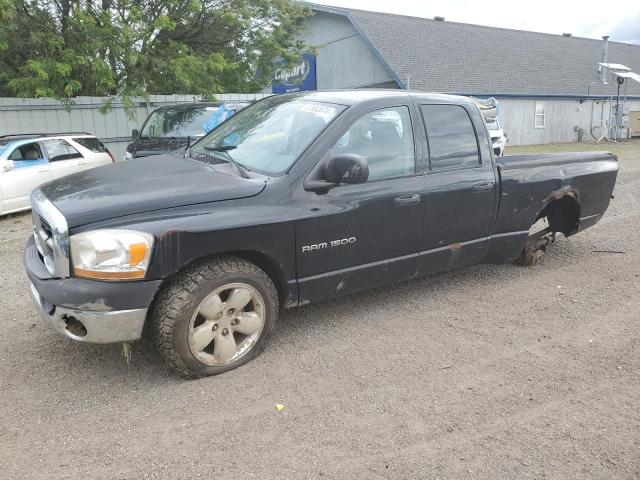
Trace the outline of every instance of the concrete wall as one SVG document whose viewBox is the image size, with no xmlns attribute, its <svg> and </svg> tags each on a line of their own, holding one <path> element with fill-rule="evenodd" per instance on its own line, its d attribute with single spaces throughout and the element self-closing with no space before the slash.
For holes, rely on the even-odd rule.
<svg viewBox="0 0 640 480">
<path fill-rule="evenodd" d="M 106 99 L 101 97 L 76 97 L 76 102 L 68 112 L 58 100 L 41 98 L 37 99 L 0 98 L 0 135 L 28 133 L 46 133 L 85 132 L 97 135 L 108 147 L 118 160 L 122 158 L 127 144 L 131 141 L 131 132 L 133 128 L 139 128 L 151 110 L 160 105 L 184 102 L 193 102 L 198 100 L 196 96 L 160 95 L 151 95 L 148 102 L 142 99 L 136 100 L 135 119 L 128 118 L 123 105 L 119 103 L 114 104 L 110 112 L 106 114 L 99 113 L 99 109 Z M 264 94 L 220 94 L 217 99 L 221 101 L 247 101 L 263 98 Z"/>
<path fill-rule="evenodd" d="M 577 100 L 543 99 L 517 99 L 496 97 L 500 103 L 500 121 L 509 138 L 509 145 L 522 145 L 573 142 L 578 141 L 578 133 L 575 128 L 580 128 L 586 131 L 583 139 L 587 141 L 593 140 L 589 132 L 592 126 L 601 126 L 601 116 L 604 108 L 604 121 L 608 120 L 610 102 L 602 100 Z M 535 101 L 545 102 L 546 117 L 544 128 L 535 128 Z M 626 108 L 631 111 L 640 111 L 640 100 L 633 101 L 627 101 Z M 596 136 L 603 129 L 596 129 Z"/>
</svg>

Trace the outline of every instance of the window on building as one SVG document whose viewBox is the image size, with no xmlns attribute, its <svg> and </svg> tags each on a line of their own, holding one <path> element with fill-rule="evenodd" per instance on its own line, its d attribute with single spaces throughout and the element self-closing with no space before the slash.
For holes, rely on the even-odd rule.
<svg viewBox="0 0 640 480">
<path fill-rule="evenodd" d="M 377 110 L 365 115 L 355 122 L 337 143 L 333 150 L 333 154 L 358 154 L 367 158 L 369 171 L 369 180 L 377 180 L 412 175 L 415 171 L 415 159 L 413 133 L 408 107 L 403 106 Z"/>
<path fill-rule="evenodd" d="M 467 111 L 463 107 L 456 105 L 421 105 L 421 109 L 427 129 L 430 157 L 430 166 L 432 170 L 444 170 L 474 167 L 480 165 L 480 159 L 476 134 Z"/>
<path fill-rule="evenodd" d="M 545 128 L 545 102 L 535 102 L 535 128 Z"/>
</svg>

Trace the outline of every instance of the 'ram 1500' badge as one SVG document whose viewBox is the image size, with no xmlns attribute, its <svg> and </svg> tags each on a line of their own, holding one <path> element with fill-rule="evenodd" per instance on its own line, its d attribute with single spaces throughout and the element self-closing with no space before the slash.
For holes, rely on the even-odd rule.
<svg viewBox="0 0 640 480">
<path fill-rule="evenodd" d="M 307 245 L 302 247 L 302 253 L 317 251 L 326 249 L 332 247 L 336 247 L 356 243 L 356 237 L 342 238 L 344 239 L 333 240 L 329 242 L 324 242 L 316 244 Z"/>
</svg>

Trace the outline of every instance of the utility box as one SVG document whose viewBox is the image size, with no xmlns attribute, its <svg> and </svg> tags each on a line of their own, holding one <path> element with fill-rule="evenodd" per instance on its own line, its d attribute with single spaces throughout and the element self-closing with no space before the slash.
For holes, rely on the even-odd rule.
<svg viewBox="0 0 640 480">
<path fill-rule="evenodd" d="M 631 136 L 640 137 L 640 111 L 629 111 L 629 127 L 631 131 Z"/>
</svg>

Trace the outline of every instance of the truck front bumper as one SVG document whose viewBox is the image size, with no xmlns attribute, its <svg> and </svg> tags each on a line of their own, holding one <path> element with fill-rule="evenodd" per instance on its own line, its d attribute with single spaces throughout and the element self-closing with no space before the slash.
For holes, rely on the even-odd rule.
<svg viewBox="0 0 640 480">
<path fill-rule="evenodd" d="M 102 344 L 134 341 L 140 339 L 148 308 L 112 311 L 92 311 L 75 309 L 52 305 L 43 300 L 35 286 L 31 282 L 30 291 L 33 302 L 51 328 L 63 335 L 77 341 Z"/>
<path fill-rule="evenodd" d="M 56 331 L 73 340 L 90 343 L 113 343 L 134 341 L 140 339 L 148 309 L 161 283 L 161 280 L 126 282 L 107 282 L 75 278 L 54 278 L 49 275 L 39 257 L 32 238 L 25 249 L 24 262 L 25 268 L 30 281 L 30 293 L 35 306 L 50 326 Z"/>
</svg>

